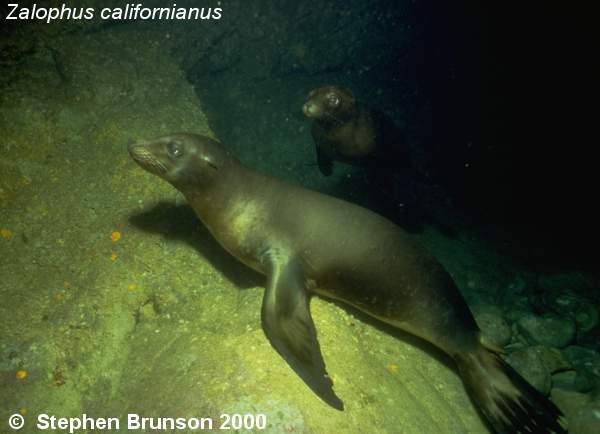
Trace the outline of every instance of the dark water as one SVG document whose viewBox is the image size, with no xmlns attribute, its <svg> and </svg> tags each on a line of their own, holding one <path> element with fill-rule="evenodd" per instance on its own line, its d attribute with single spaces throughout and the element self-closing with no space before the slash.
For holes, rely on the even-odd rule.
<svg viewBox="0 0 600 434">
<path fill-rule="evenodd" d="M 577 105 L 568 87 L 578 80 L 573 74 L 580 63 L 571 44 L 572 32 L 556 30 L 561 25 L 559 12 L 549 6 L 541 7 L 483 6 L 473 1 L 449 5 L 442 2 L 373 2 L 366 6 L 360 2 L 342 2 L 316 10 L 311 4 L 283 4 L 269 13 L 249 4 L 235 11 L 207 55 L 197 62 L 184 62 L 189 78 L 206 104 L 211 123 L 225 141 L 234 144 L 252 160 L 257 148 L 283 150 L 289 161 L 297 161 L 297 152 L 311 146 L 309 127 L 299 110 L 308 90 L 328 82 L 352 88 L 359 100 L 388 113 L 406 134 L 419 172 L 431 176 L 431 182 L 440 184 L 464 221 L 512 239 L 519 248 L 515 253 L 534 263 L 594 267 L 587 238 L 593 244 L 597 235 L 589 199 L 598 180 L 595 171 L 589 169 L 589 150 L 581 127 L 573 123 Z M 262 20 L 259 26 L 237 17 L 253 16 L 259 9 Z M 314 175 L 308 166 L 295 177 L 308 179 Z M 272 170 L 279 174 L 277 156 L 273 156 Z"/>
</svg>

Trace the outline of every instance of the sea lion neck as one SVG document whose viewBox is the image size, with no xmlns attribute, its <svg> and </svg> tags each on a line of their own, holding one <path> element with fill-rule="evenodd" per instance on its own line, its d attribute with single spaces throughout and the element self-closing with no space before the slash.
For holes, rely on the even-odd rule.
<svg viewBox="0 0 600 434">
<path fill-rule="evenodd" d="M 216 175 L 210 184 L 201 186 L 197 185 L 183 186 L 178 188 L 203 222 L 207 223 L 214 216 L 221 214 L 234 203 L 240 200 L 255 183 L 258 175 L 255 171 L 245 166 L 235 158 L 230 158 L 218 167 Z"/>
<path fill-rule="evenodd" d="M 328 113 L 324 114 L 321 118 L 315 119 L 315 122 L 319 123 L 323 125 L 331 125 L 333 126 L 342 124 L 358 116 L 359 112 L 358 106 L 354 105 L 343 110 L 338 110 L 333 113 Z"/>
</svg>

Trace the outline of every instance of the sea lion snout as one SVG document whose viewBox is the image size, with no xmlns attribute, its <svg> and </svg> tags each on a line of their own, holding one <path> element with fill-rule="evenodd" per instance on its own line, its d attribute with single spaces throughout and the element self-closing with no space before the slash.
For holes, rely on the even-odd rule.
<svg viewBox="0 0 600 434">
<path fill-rule="evenodd" d="M 127 149 L 129 153 L 134 159 L 136 155 L 137 155 L 143 152 L 145 152 L 141 149 L 145 147 L 145 143 L 136 142 L 132 142 L 127 145 Z"/>
<path fill-rule="evenodd" d="M 308 94 L 306 102 L 302 108 L 304 115 L 310 119 L 319 120 L 333 120 L 339 122 L 341 118 L 344 118 L 352 114 L 356 109 L 356 104 L 353 94 L 348 90 L 337 86 L 329 85 L 314 89 Z"/>
<path fill-rule="evenodd" d="M 311 101 L 308 101 L 303 105 L 302 110 L 305 116 L 309 118 L 315 118 L 321 116 L 322 112 L 322 110 L 320 106 Z"/>
<path fill-rule="evenodd" d="M 164 176 L 167 171 L 167 167 L 148 147 L 146 143 L 133 143 L 128 145 L 128 150 L 130 155 L 135 162 L 143 168 L 148 171 L 159 176 Z"/>
</svg>

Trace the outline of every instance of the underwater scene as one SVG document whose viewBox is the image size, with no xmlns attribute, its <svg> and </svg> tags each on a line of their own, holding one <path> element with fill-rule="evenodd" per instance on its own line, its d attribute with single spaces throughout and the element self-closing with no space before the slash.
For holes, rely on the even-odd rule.
<svg viewBox="0 0 600 434">
<path fill-rule="evenodd" d="M 350 434 L 600 433 L 600 292 L 597 143 L 584 129 L 593 123 L 578 99 L 591 99 L 585 83 L 589 71 L 578 52 L 585 49 L 578 22 L 548 2 L 498 2 L 414 0 L 172 0 L 13 1 L 0 7 L 0 433 L 125 433 L 196 432 Z"/>
</svg>

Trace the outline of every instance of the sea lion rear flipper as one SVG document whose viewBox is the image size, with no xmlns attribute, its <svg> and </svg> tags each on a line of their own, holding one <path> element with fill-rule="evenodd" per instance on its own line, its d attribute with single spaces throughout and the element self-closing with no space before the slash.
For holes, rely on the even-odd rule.
<svg viewBox="0 0 600 434">
<path fill-rule="evenodd" d="M 542 434 L 546 433 L 567 434 L 566 429 L 562 425 L 561 420 L 563 415 L 559 408 L 518 374 L 514 369 L 503 360 L 497 347 L 480 338 L 480 345 L 470 351 L 459 352 L 455 356 L 459 372 L 467 390 L 475 403 L 497 433 L 531 433 Z"/>
<path fill-rule="evenodd" d="M 339 410 L 343 410 L 343 403 L 334 393 L 332 387 L 333 383 L 327 374 L 325 366 L 316 335 L 316 330 L 310 314 L 303 273 L 297 259 L 279 258 L 272 254 L 269 259 L 270 263 L 270 269 L 261 312 L 263 329 L 271 344 L 293 369 L 318 396 L 333 407 Z"/>
</svg>

